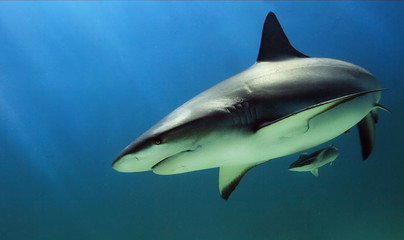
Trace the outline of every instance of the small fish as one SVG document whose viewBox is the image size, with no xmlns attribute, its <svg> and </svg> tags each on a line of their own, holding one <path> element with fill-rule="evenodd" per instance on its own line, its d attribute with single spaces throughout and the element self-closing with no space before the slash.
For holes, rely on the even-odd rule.
<svg viewBox="0 0 404 240">
<path fill-rule="evenodd" d="M 339 153 L 338 149 L 331 145 L 330 147 L 324 148 L 317 151 L 311 154 L 304 153 L 300 155 L 299 159 L 291 164 L 288 169 L 288 170 L 293 171 L 300 171 L 298 172 L 310 171 L 314 176 L 318 176 L 318 168 L 323 166 L 328 163 L 332 164 L 333 161 L 338 157 Z"/>
</svg>

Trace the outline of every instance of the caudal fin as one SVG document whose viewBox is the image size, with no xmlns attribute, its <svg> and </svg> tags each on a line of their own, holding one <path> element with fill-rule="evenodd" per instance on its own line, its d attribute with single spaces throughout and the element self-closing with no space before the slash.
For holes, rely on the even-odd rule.
<svg viewBox="0 0 404 240">
<path fill-rule="evenodd" d="M 375 125 L 378 121 L 378 119 L 377 108 L 381 109 L 387 112 L 391 113 L 391 111 L 385 107 L 382 106 L 378 104 L 376 104 L 374 109 L 370 112 L 357 124 L 360 138 L 362 153 L 363 160 L 366 160 L 368 158 L 372 151 L 375 143 L 375 136 L 376 134 L 375 129 Z"/>
<path fill-rule="evenodd" d="M 358 127 L 361 145 L 362 152 L 362 156 L 363 160 L 367 159 L 371 153 L 373 149 L 375 141 L 375 118 L 373 117 L 371 112 L 365 116 L 357 125 Z"/>
</svg>

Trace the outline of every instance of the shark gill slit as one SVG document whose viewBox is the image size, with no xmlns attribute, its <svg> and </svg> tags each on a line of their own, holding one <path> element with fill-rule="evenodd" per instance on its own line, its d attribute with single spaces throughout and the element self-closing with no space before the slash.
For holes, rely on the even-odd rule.
<svg viewBox="0 0 404 240">
<path fill-rule="evenodd" d="M 248 102 L 244 102 L 237 104 L 233 107 L 230 107 L 226 110 L 231 113 L 234 126 L 237 127 L 243 127 L 252 125 L 256 123 L 257 113 L 256 114 L 256 109 L 254 105 Z"/>
</svg>

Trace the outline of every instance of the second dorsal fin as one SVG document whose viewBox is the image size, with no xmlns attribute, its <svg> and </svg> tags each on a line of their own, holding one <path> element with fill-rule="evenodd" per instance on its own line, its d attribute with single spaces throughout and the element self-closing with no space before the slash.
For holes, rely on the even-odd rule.
<svg viewBox="0 0 404 240">
<path fill-rule="evenodd" d="M 267 16 L 264 25 L 262 33 L 261 42 L 259 53 L 257 58 L 257 62 L 268 61 L 276 61 L 294 57 L 299 57 L 303 58 L 308 57 L 295 49 L 290 43 L 274 13 L 270 12 Z"/>
</svg>

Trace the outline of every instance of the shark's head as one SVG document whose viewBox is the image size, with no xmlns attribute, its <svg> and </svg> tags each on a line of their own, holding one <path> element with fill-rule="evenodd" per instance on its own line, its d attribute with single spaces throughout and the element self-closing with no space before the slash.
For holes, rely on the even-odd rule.
<svg viewBox="0 0 404 240">
<path fill-rule="evenodd" d="M 130 144 L 117 156 L 112 165 L 115 170 L 122 172 L 138 172 L 151 170 L 160 163 L 173 157 L 177 157 L 182 154 L 194 151 L 200 146 L 200 139 L 214 131 L 213 128 L 217 128 L 221 126 L 217 123 L 217 119 L 220 118 L 220 114 L 213 114 L 213 113 L 202 115 L 195 112 L 194 108 L 191 112 L 187 106 L 183 106 L 172 113 L 158 123 Z"/>
<path fill-rule="evenodd" d="M 126 147 L 116 158 L 113 163 L 113 168 L 118 171 L 123 172 L 138 172 L 151 170 L 153 166 L 164 160 L 177 154 L 192 150 L 194 144 L 193 144 L 192 140 L 186 138 L 178 139 L 177 134 L 173 131 L 164 133 L 150 134 L 147 132 Z"/>
</svg>

